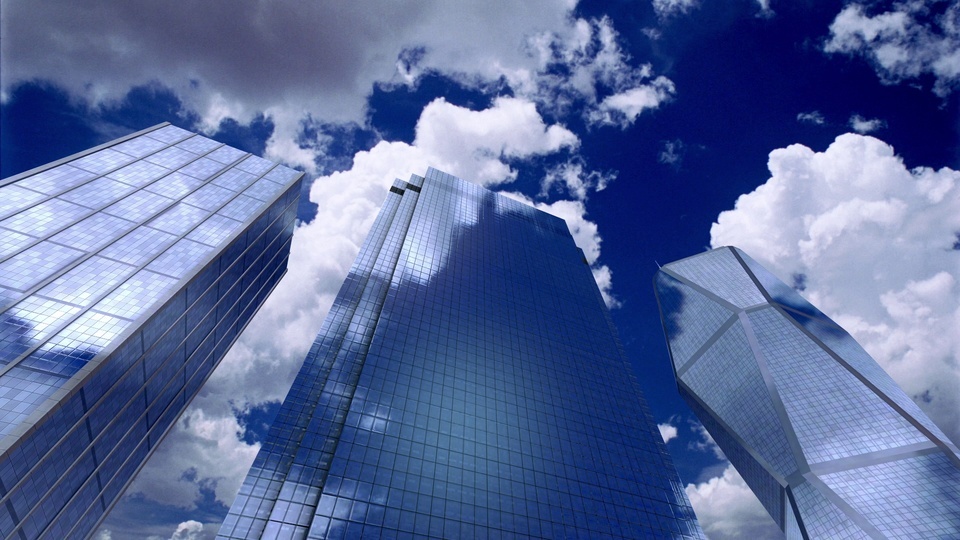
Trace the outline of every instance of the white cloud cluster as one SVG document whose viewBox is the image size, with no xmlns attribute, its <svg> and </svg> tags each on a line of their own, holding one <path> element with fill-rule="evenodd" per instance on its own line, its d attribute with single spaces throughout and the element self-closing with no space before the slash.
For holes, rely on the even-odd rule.
<svg viewBox="0 0 960 540">
<path fill-rule="evenodd" d="M 688 13 L 694 8 L 698 6 L 698 0 L 652 0 L 652 6 L 659 17 L 663 18 L 675 15 L 684 14 Z"/>
<path fill-rule="evenodd" d="M 178 525 L 170 539 L 171 540 L 199 540 L 203 532 L 203 524 L 194 520 L 189 520 Z"/>
<path fill-rule="evenodd" d="M 660 434 L 665 444 L 678 437 L 678 428 L 668 422 L 666 423 L 662 423 L 657 425 Z"/>
<path fill-rule="evenodd" d="M 803 123 L 808 123 L 816 125 L 821 125 L 825 124 L 826 120 L 822 113 L 815 110 L 810 112 L 802 112 L 797 115 L 797 121 Z"/>
<path fill-rule="evenodd" d="M 658 156 L 658 161 L 663 164 L 679 167 L 683 159 L 685 146 L 679 138 L 674 140 L 661 141 L 662 149 Z"/>
<path fill-rule="evenodd" d="M 858 114 L 853 114 L 849 120 L 849 127 L 860 134 L 867 134 L 878 130 L 886 126 L 886 122 L 881 119 L 868 119 Z"/>
<path fill-rule="evenodd" d="M 839 13 L 830 26 L 830 37 L 824 48 L 825 52 L 864 56 L 868 58 L 883 81 L 893 83 L 929 74 L 936 78 L 934 89 L 939 95 L 948 95 L 960 82 L 960 2 L 955 0 L 947 4 L 942 2 L 932 4 L 923 0 L 911 0 L 895 3 L 892 10 L 870 16 L 864 5 L 857 3 L 850 4 Z"/>
<path fill-rule="evenodd" d="M 355 154 L 352 169 L 316 179 L 309 197 L 319 205 L 316 219 L 295 231 L 287 273 L 242 336 L 136 480 L 129 493 L 142 492 L 148 499 L 179 506 L 197 499 L 202 482 L 215 481 L 215 498 L 229 505 L 259 447 L 245 444 L 236 437 L 242 431 L 234 412 L 260 403 L 282 400 L 367 233 L 393 180 L 424 172 L 430 165 L 466 179 L 477 179 L 488 185 L 508 181 L 516 175 L 503 160 L 561 152 L 580 144 L 576 136 L 558 125 L 546 125 L 530 101 L 501 97 L 489 109 L 471 112 L 440 99 L 427 106 L 417 124 L 415 144 L 382 141 L 370 150 Z M 601 248 L 596 224 L 586 219 L 586 209 L 581 200 L 561 200 L 535 205 L 566 220 L 575 239 L 600 277 L 604 294 L 609 298 L 609 269 L 595 264 Z M 177 477 L 177 473 L 191 469 L 196 473 Z"/>
<path fill-rule="evenodd" d="M 783 534 L 737 471 L 729 463 L 719 477 L 715 477 L 698 484 L 688 484 L 685 489 L 700 523 L 710 540 L 733 540 L 745 538 L 756 540 L 772 539 L 783 539 Z"/>
<path fill-rule="evenodd" d="M 960 250 L 956 249 L 960 227 L 960 172 L 947 168 L 935 170 L 922 166 L 909 171 L 890 146 L 873 137 L 845 133 L 821 153 L 798 144 L 771 152 L 769 160 L 771 178 L 753 192 L 739 197 L 733 210 L 721 213 L 711 230 L 711 245 L 737 245 L 789 283 L 793 276 L 805 276 L 805 296 L 849 331 L 953 441 L 960 441 L 960 272 Z"/>
<path fill-rule="evenodd" d="M 554 167 L 547 171 L 541 183 L 540 197 L 546 197 L 554 190 L 568 194 L 579 200 L 586 200 L 591 191 L 603 191 L 616 177 L 616 173 L 587 170 L 583 158 L 575 157 Z"/>
<path fill-rule="evenodd" d="M 528 38 L 527 48 L 531 56 L 537 60 L 536 70 L 505 71 L 504 75 L 514 88 L 536 100 L 544 107 L 562 114 L 576 103 L 582 105 L 584 118 L 592 126 L 609 126 L 630 127 L 644 110 L 657 108 L 675 95 L 675 84 L 664 76 L 654 77 L 651 66 L 646 64 L 635 67 L 631 65 L 629 56 L 618 44 L 618 35 L 608 17 L 594 20 L 577 19 L 566 33 L 544 32 Z"/>
</svg>

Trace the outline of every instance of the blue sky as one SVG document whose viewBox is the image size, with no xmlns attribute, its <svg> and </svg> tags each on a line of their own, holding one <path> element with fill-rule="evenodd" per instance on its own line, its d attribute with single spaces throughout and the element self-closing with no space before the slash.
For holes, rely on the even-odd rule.
<svg viewBox="0 0 960 540">
<path fill-rule="evenodd" d="M 897 2 L 738 0 L 657 0 L 617 1 L 534 0 L 498 8 L 463 3 L 374 1 L 336 7 L 287 1 L 93 2 L 80 6 L 3 0 L 0 73 L 0 176 L 6 177 L 164 120 L 304 170 L 315 181 L 303 200 L 289 274 L 105 523 L 100 538 L 212 538 L 265 431 L 394 177 L 423 172 L 428 165 L 516 196 L 566 219 L 592 264 L 634 368 L 700 519 L 711 538 L 778 538 L 775 527 L 678 397 L 650 284 L 657 266 L 714 246 L 736 244 L 789 282 L 848 329 L 956 442 L 960 439 L 960 69 L 960 3 L 955 1 Z"/>
</svg>

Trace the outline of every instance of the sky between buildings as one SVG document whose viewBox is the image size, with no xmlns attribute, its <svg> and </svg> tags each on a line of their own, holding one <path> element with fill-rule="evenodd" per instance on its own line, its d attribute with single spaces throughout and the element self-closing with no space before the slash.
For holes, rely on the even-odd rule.
<svg viewBox="0 0 960 540">
<path fill-rule="evenodd" d="M 231 1 L 179 2 L 65 2 L 3 0 L 0 4 L 0 177 L 8 176 L 163 121 L 307 171 L 314 181 L 302 203 L 287 276 L 104 524 L 99 538 L 212 538 L 393 180 L 434 167 L 517 197 L 564 218 L 592 265 L 650 406 L 704 528 L 711 538 L 778 538 L 779 531 L 677 395 L 652 291 L 651 278 L 659 265 L 720 245 L 737 245 L 795 287 L 852 333 L 956 443 L 960 439 L 960 171 L 960 1 L 901 1 L 655 0 L 621 1 L 531 0 L 507 4 L 376 0 L 364 2 Z"/>
</svg>

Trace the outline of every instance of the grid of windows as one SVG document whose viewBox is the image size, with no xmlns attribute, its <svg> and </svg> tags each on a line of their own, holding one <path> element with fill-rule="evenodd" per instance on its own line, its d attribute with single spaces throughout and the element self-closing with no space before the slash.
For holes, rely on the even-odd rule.
<svg viewBox="0 0 960 540">
<path fill-rule="evenodd" d="M 960 452 L 850 335 L 750 257 L 735 248 L 722 248 L 663 266 L 654 283 L 674 365 L 689 362 L 676 372 L 681 392 L 764 505 L 789 536 L 809 538 L 950 537 L 960 534 Z M 738 324 L 718 324 L 717 309 L 738 305 Z M 709 346 L 690 361 L 689 333 Z M 794 514 L 788 495 L 793 497 L 799 512 Z"/>
<path fill-rule="evenodd" d="M 285 270 L 302 174 L 256 157 L 254 173 L 231 169 L 252 156 L 172 126 L 161 125 L 33 172 L 3 180 L 0 191 L 11 194 L 13 214 L 0 209 L 0 311 L 0 537 L 85 537 L 94 527 L 211 372 Z M 258 179 L 275 187 L 268 198 L 254 190 L 259 199 L 242 194 Z M 230 206 L 228 218 L 219 212 L 240 197 L 242 204 Z"/>
<path fill-rule="evenodd" d="M 562 220 L 430 168 L 426 176 L 394 184 L 221 530 L 222 538 L 487 537 L 491 536 L 697 538 L 703 537 L 626 362 L 592 277 Z"/>
</svg>

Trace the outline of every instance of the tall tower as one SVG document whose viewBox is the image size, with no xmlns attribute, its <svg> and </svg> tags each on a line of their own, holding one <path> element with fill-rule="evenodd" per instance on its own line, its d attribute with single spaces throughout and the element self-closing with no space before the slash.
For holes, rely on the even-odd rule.
<svg viewBox="0 0 960 540">
<path fill-rule="evenodd" d="M 668 264 L 656 274 L 655 288 L 680 393 L 788 538 L 960 538 L 960 452 L 850 335 L 742 251 L 727 246 Z"/>
<path fill-rule="evenodd" d="M 495 536 L 554 537 L 703 538 L 671 461 L 634 380 L 590 270 L 562 220 L 431 168 L 424 177 L 395 182 L 221 529 L 219 538 L 491 537 Z"/>
<path fill-rule="evenodd" d="M 0 538 L 84 538 L 97 525 L 210 374 L 285 271 L 302 174 L 165 123 L 81 153 L 0 181 Z"/>
</svg>

